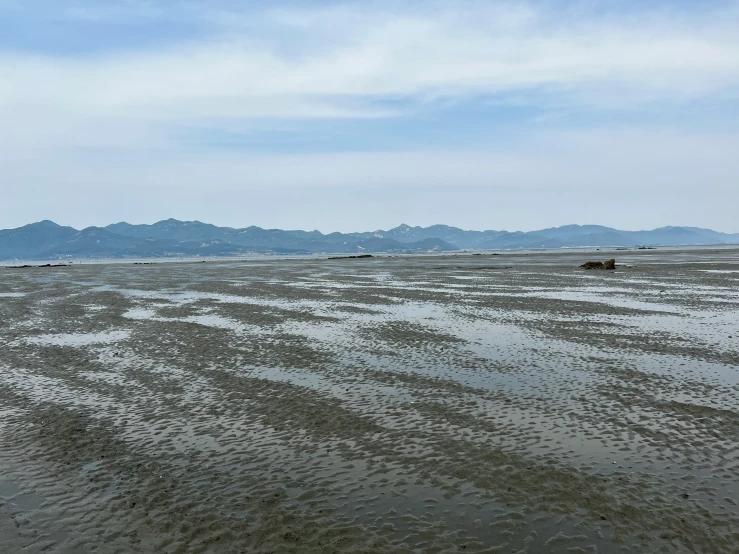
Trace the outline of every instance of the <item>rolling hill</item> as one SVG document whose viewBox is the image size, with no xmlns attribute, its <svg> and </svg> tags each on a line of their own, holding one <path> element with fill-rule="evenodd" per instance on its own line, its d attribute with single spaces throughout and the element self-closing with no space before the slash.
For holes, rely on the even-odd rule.
<svg viewBox="0 0 739 554">
<path fill-rule="evenodd" d="M 624 231 L 597 225 L 569 225 L 529 232 L 487 231 L 469 231 L 444 225 L 413 227 L 403 224 L 387 231 L 324 234 L 318 231 L 267 229 L 254 226 L 243 228 L 220 227 L 196 221 L 183 221 L 168 219 L 149 225 L 134 225 L 124 222 L 78 230 L 46 220 L 14 229 L 0 230 L 0 259 L 129 258 L 160 257 L 240 256 L 258 254 L 350 254 L 374 252 L 404 253 L 534 248 L 555 248 L 589 246 L 692 245 L 739 243 L 739 234 L 728 234 L 695 227 L 664 227 L 647 231 Z"/>
</svg>

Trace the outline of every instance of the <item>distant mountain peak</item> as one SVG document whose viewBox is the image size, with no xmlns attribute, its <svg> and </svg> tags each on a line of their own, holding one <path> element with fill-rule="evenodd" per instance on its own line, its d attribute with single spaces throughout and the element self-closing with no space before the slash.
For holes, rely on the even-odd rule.
<svg viewBox="0 0 739 554">
<path fill-rule="evenodd" d="M 437 252 L 449 250 L 492 250 L 529 248 L 604 247 L 650 245 L 680 245 L 739 244 L 739 234 L 732 235 L 694 227 L 665 227 L 648 231 L 623 231 L 599 225 L 583 225 L 575 224 L 529 232 L 485 231 L 471 231 L 439 224 L 427 227 L 411 226 L 405 223 L 387 231 L 347 233 L 273 229 L 251 226 L 244 228 L 220 227 L 198 221 L 183 221 L 170 218 L 150 225 L 146 224 L 137 225 L 121 222 L 102 227 L 91 226 L 81 231 L 45 220 L 15 229 L 0 230 L 0 259 L 37 259 L 101 257 L 228 256 L 254 254 L 325 254 L 358 252 Z"/>
</svg>

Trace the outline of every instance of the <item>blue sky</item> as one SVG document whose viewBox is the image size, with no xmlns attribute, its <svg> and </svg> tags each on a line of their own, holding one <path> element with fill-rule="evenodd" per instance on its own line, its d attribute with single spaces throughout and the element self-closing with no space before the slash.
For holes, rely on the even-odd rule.
<svg viewBox="0 0 739 554">
<path fill-rule="evenodd" d="M 739 1 L 673 1 L 403 2 L 258 2 L 174 0 L 64 1 L 0 0 L 0 188 L 0 227 L 7 228 L 46 218 L 79 227 L 116 221 L 151 222 L 169 217 L 204 220 L 218 224 L 348 231 L 392 227 L 402 222 L 424 225 L 443 223 L 477 229 L 532 229 L 571 223 L 598 223 L 628 229 L 690 224 L 739 233 L 739 10 Z"/>
</svg>

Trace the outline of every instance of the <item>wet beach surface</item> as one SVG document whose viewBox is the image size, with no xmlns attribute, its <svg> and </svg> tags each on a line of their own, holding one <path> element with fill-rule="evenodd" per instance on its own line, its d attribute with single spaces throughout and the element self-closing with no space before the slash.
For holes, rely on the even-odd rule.
<svg viewBox="0 0 739 554">
<path fill-rule="evenodd" d="M 88 265 L 0 270 L 0 551 L 9 552 L 487 552 L 563 553 L 654 552 L 734 553 L 739 540 L 739 248 L 398 257 L 363 259 Z M 578 264 L 613 257 L 621 264 L 616 271 L 583 271 Z"/>
</svg>

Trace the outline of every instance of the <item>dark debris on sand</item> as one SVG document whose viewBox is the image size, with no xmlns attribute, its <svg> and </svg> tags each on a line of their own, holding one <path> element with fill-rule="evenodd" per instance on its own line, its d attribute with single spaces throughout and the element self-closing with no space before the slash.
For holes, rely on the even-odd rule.
<svg viewBox="0 0 739 554">
<path fill-rule="evenodd" d="M 580 267 L 587 270 L 597 269 L 606 270 L 613 270 L 616 268 L 615 259 L 611 259 L 604 262 L 596 261 L 590 261 L 583 264 Z"/>
<path fill-rule="evenodd" d="M 12 266 L 6 266 L 6 269 L 14 269 L 37 268 L 44 268 L 67 267 L 70 265 L 68 264 L 44 264 L 36 266 L 32 265 Z"/>
</svg>

